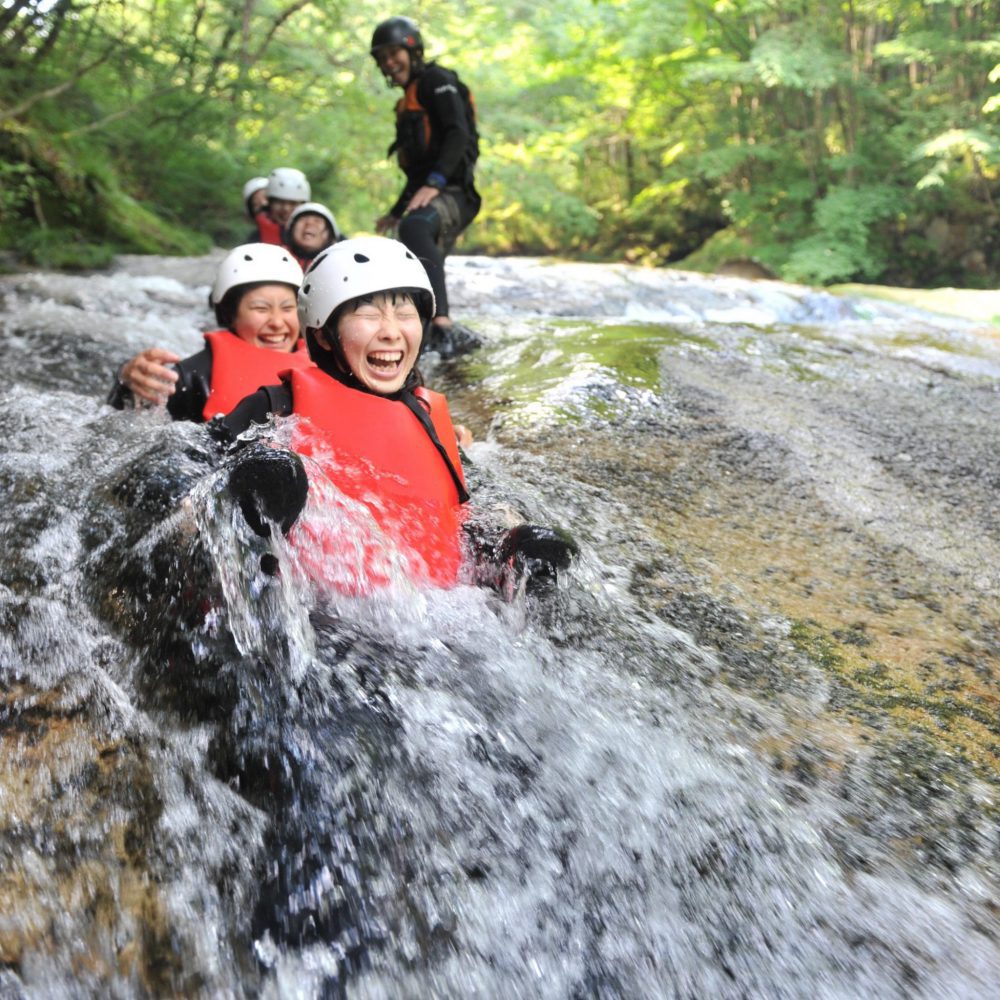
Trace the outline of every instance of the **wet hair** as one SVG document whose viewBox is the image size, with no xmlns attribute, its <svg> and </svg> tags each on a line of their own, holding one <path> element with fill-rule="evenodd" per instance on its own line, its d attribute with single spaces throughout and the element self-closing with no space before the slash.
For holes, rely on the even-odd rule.
<svg viewBox="0 0 1000 1000">
<path fill-rule="evenodd" d="M 216 321 L 220 327 L 235 332 L 233 328 L 238 310 L 243 297 L 258 288 L 268 285 L 281 285 L 290 289 L 295 293 L 297 292 L 295 286 L 279 281 L 259 281 L 234 286 L 228 290 L 218 304 L 214 306 Z"/>
<path fill-rule="evenodd" d="M 392 305 L 404 297 L 412 301 L 423 318 L 418 296 L 425 294 L 421 289 L 398 288 L 359 296 L 340 304 L 331 314 L 321 328 L 332 347 L 328 350 L 322 347 L 317 340 L 315 328 L 306 329 L 305 334 L 310 356 L 317 366 L 327 374 L 348 386 L 366 391 L 371 391 L 354 376 L 344 352 L 339 333 L 339 321 L 346 314 L 355 310 L 362 304 L 371 304 L 380 296 L 391 297 Z M 408 375 L 401 390 L 411 390 L 425 383 L 416 363 Z"/>
</svg>

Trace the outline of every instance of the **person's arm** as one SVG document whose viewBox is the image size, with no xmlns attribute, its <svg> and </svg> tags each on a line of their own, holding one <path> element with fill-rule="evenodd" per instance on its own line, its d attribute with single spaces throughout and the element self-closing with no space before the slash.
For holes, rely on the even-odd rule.
<svg viewBox="0 0 1000 1000">
<path fill-rule="evenodd" d="M 470 154 L 472 136 L 469 130 L 466 108 L 459 92 L 454 74 L 440 67 L 431 66 L 422 74 L 418 87 L 418 99 L 430 116 L 435 145 L 438 150 L 437 157 L 422 184 L 442 189 L 456 173 L 460 165 Z"/>
<path fill-rule="evenodd" d="M 266 423 L 271 415 L 286 416 L 292 411 L 292 399 L 289 387 L 283 384 L 262 387 L 244 399 L 227 416 L 214 418 L 207 426 L 212 437 L 230 451 L 237 451 L 228 482 L 229 492 L 237 502 L 250 528 L 259 536 L 269 537 L 271 523 L 276 524 L 284 534 L 288 533 L 304 507 L 308 492 L 308 479 L 300 457 L 295 452 L 271 447 L 260 441 L 254 441 L 244 448 L 239 436 L 253 425 Z M 266 571 L 273 573 L 276 565 L 271 555 Z"/>
<path fill-rule="evenodd" d="M 106 403 L 114 408 L 118 410 L 124 410 L 127 405 L 134 405 L 134 398 L 130 389 L 122 380 L 121 375 L 124 364 L 115 373 L 113 385 L 106 398 Z"/>
<path fill-rule="evenodd" d="M 427 109 L 438 154 L 426 176 L 418 183 L 410 186 L 412 192 L 405 204 L 405 212 L 418 210 L 431 204 L 454 176 L 459 167 L 468 154 L 472 140 L 464 105 L 453 75 L 437 67 L 430 67 L 421 78 L 418 91 L 421 104 Z"/>
<path fill-rule="evenodd" d="M 208 347 L 173 366 L 177 376 L 173 393 L 167 400 L 167 410 L 173 420 L 184 420 L 201 423 L 204 419 L 204 407 L 211 390 L 212 360 L 211 350 Z"/>
<path fill-rule="evenodd" d="M 269 447 L 258 441 L 240 453 L 230 471 L 227 488 L 239 505 L 248 525 L 259 537 L 269 537 L 271 533 L 270 525 L 275 524 L 286 536 L 305 507 L 308 494 L 308 478 L 300 456 L 291 451 Z M 273 572 L 276 566 L 272 556 L 268 564 L 268 572 Z"/>
<path fill-rule="evenodd" d="M 387 216 L 383 216 L 379 223 L 385 222 L 384 230 L 397 225 L 407 210 L 410 202 L 420 185 L 415 181 L 408 179 L 400 195 Z"/>
<path fill-rule="evenodd" d="M 287 416 L 292 412 L 292 401 L 290 389 L 285 383 L 272 386 L 264 386 L 244 398 L 232 411 L 224 416 L 215 417 L 208 423 L 209 431 L 213 438 L 226 447 L 237 446 L 239 437 L 254 424 L 263 424 L 267 422 L 270 415 Z"/>
<path fill-rule="evenodd" d="M 492 588 L 510 602 L 521 589 L 535 593 L 543 592 L 558 582 L 560 572 L 565 572 L 579 555 L 579 547 L 573 538 L 563 529 L 522 522 L 508 528 L 473 516 L 465 521 L 462 527 L 473 558 L 475 580 L 477 584 Z"/>
<path fill-rule="evenodd" d="M 129 400 L 139 400 L 155 405 L 162 405 L 174 391 L 178 375 L 168 366 L 181 360 L 179 356 L 169 350 L 158 348 L 149 348 L 125 362 L 117 372 L 115 385 L 108 397 L 108 403 L 118 409 L 122 409 Z"/>
</svg>

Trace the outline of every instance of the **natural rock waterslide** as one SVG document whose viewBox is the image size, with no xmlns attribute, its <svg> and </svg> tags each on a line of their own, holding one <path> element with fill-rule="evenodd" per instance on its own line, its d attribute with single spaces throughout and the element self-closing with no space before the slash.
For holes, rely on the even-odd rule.
<svg viewBox="0 0 1000 1000">
<path fill-rule="evenodd" d="M 781 284 L 607 265 L 455 257 L 448 264 L 455 313 L 484 332 L 480 352 L 424 371 L 476 436 L 467 469 L 483 516 L 502 504 L 573 532 L 583 554 L 554 591 L 504 601 L 476 587 L 434 593 L 401 586 L 383 599 L 352 603 L 308 589 L 291 571 L 269 585 L 257 570 L 259 554 L 220 486 L 219 461 L 199 428 L 107 409 L 101 401 L 116 362 L 147 344 L 195 351 L 214 259 L 123 258 L 109 275 L 19 274 L 0 279 L 4 370 L 0 598 L 0 990 L 5 995 L 539 996 L 988 996 L 1000 979 L 998 823 L 1000 618 L 1000 336 L 994 328 L 886 303 Z"/>
</svg>

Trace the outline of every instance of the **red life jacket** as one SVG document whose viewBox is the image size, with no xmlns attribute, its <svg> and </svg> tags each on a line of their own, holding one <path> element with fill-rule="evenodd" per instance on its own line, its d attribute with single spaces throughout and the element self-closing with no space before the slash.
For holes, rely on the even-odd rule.
<svg viewBox="0 0 1000 1000">
<path fill-rule="evenodd" d="M 229 330 L 220 330 L 204 334 L 212 355 L 210 391 L 203 409 L 203 417 L 207 421 L 217 414 L 230 413 L 242 399 L 264 385 L 273 385 L 279 382 L 279 373 L 287 370 L 313 366 L 304 342 L 301 338 L 295 350 L 289 353 L 255 346 L 244 341 Z"/>
<path fill-rule="evenodd" d="M 280 224 L 271 219 L 265 210 L 261 210 L 255 217 L 260 242 L 279 246 L 283 245 L 282 232 L 282 228 Z"/>
<path fill-rule="evenodd" d="M 391 582 L 393 564 L 410 579 L 446 587 L 456 584 L 462 560 L 460 524 L 464 513 L 455 480 L 424 426 L 405 403 L 351 388 L 314 367 L 290 372 L 293 412 L 305 418 L 295 430 L 293 449 L 315 460 L 325 476 L 352 508 L 325 538 L 314 533 L 298 548 L 325 582 L 348 594 L 368 593 Z M 421 387 L 414 392 L 428 406 L 431 423 L 464 488 L 464 481 L 455 433 L 444 396 Z M 322 565 L 315 565 L 316 554 L 322 553 Z M 380 532 L 370 530 L 373 519 Z"/>
</svg>

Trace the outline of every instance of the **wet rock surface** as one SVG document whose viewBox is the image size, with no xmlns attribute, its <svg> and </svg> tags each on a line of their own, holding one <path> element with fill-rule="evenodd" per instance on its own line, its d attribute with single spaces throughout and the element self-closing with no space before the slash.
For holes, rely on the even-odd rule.
<svg viewBox="0 0 1000 1000">
<path fill-rule="evenodd" d="M 0 412 L 3 564 L 0 580 L 0 991 L 18 994 L 389 996 L 987 995 L 1000 974 L 998 840 L 1000 601 L 999 347 L 974 324 L 780 284 L 591 266 L 456 258 L 453 298 L 485 343 L 474 355 L 427 361 L 426 376 L 476 434 L 469 475 L 481 507 L 513 505 L 541 523 L 570 529 L 581 555 L 552 589 L 505 604 L 475 588 L 344 608 L 297 587 L 290 554 L 278 543 L 279 576 L 260 573 L 262 545 L 223 497 L 225 471 L 196 428 L 102 407 L 103 380 L 129 350 L 156 343 L 194 352 L 213 260 L 125 259 L 100 288 L 76 277 L 19 275 L 6 280 L 2 337 L 14 376 Z"/>
<path fill-rule="evenodd" d="M 754 691 L 781 712 L 777 718 L 751 713 L 757 749 L 793 780 L 786 795 L 819 784 L 841 795 L 858 827 L 878 842 L 904 845 L 907 865 L 929 856 L 950 870 L 972 863 L 995 875 L 1000 691 L 1000 465 L 993 456 L 1000 409 L 1000 385 L 993 377 L 963 376 L 957 366 L 933 370 L 878 345 L 845 348 L 842 331 L 782 329 L 761 332 L 713 326 L 658 352 L 660 371 L 656 397 L 636 400 L 621 392 L 616 419 L 598 429 L 583 406 L 583 432 L 557 424 L 532 429 L 497 396 L 491 431 L 510 448 L 528 448 L 540 463 L 558 453 L 561 474 L 589 485 L 640 518 L 632 533 L 617 540 L 623 563 L 635 551 L 628 587 L 644 606 L 718 655 L 717 678 L 741 696 Z M 587 356 L 586 337 L 566 335 L 562 353 Z M 995 357 L 989 336 L 974 351 Z M 484 383 L 515 383 L 517 375 Z"/>
</svg>

